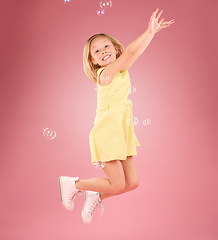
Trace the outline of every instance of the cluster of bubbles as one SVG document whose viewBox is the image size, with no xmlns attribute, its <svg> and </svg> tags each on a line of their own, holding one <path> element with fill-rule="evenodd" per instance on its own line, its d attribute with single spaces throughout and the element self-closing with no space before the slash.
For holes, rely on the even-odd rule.
<svg viewBox="0 0 218 240">
<path fill-rule="evenodd" d="M 56 131 L 53 130 L 48 128 L 44 128 L 46 129 L 43 129 L 43 136 L 48 139 L 54 139 L 56 136 Z"/>
<path fill-rule="evenodd" d="M 134 125 L 137 125 L 138 123 L 138 118 L 137 117 L 133 117 L 133 122 Z M 128 118 L 127 117 L 126 122 L 128 126 L 131 124 L 131 120 L 132 120 L 131 118 Z"/>
<path fill-rule="evenodd" d="M 99 3 L 101 9 L 99 10 L 97 10 L 97 15 L 100 16 L 104 15 L 105 14 L 105 10 L 111 8 L 112 4 L 112 1 L 111 0 L 108 0 L 104 1 L 100 1 L 100 5 Z"/>
<path fill-rule="evenodd" d="M 133 117 L 133 119 L 129 118 L 126 119 L 126 122 L 129 127 L 132 122 L 130 121 L 133 120 L 133 124 L 134 126 L 138 125 L 138 121 L 139 122 L 137 117 Z M 131 86 L 133 87 L 128 87 L 128 90 L 129 94 L 133 94 L 136 93 L 136 87 L 135 87 Z M 151 120 L 149 119 L 143 119 L 142 122 L 143 125 L 147 126 L 151 124 Z M 94 91 L 98 92 L 98 88 L 97 87 L 93 89 L 96 90 Z"/>
<path fill-rule="evenodd" d="M 133 119 L 129 118 L 126 119 L 126 122 L 129 127 L 132 122 L 131 120 L 133 120 L 133 124 L 134 126 L 138 125 L 138 118 L 137 117 L 133 117 Z M 143 121 L 142 119 L 142 124 L 147 126 L 151 124 L 151 120 L 149 119 L 144 119 Z"/>
<path fill-rule="evenodd" d="M 128 90 L 129 94 L 132 94 L 136 92 L 136 88 L 134 87 L 129 87 Z"/>
<path fill-rule="evenodd" d="M 150 119 L 146 119 L 142 121 L 143 125 L 150 125 L 151 124 L 151 120 Z"/>
<path fill-rule="evenodd" d="M 142 124 L 147 126 L 148 125 L 152 124 L 151 123 L 151 120 L 149 119 L 144 119 L 143 121 L 142 119 Z M 136 92 L 136 88 L 134 87 L 129 87 L 128 90 L 129 94 L 134 94 Z M 138 125 L 138 119 L 137 117 L 133 117 L 133 122 L 134 126 Z M 126 121 L 127 125 L 129 126 L 131 123 L 131 118 L 127 118 Z"/>
<path fill-rule="evenodd" d="M 105 1 L 100 1 L 99 5 L 101 7 L 99 8 L 101 9 L 97 10 L 97 15 L 99 16 L 103 16 L 105 14 L 105 10 L 111 8 L 112 6 L 112 1 L 110 0 L 103 0 Z M 64 0 L 64 4 L 71 3 L 71 0 Z"/>
<path fill-rule="evenodd" d="M 66 3 L 70 3 L 72 1 L 70 0 L 64 0 L 64 5 Z"/>
<path fill-rule="evenodd" d="M 105 162 L 103 161 L 99 161 L 97 160 L 95 164 L 96 170 L 98 168 L 99 169 L 103 169 L 105 165 Z"/>
</svg>

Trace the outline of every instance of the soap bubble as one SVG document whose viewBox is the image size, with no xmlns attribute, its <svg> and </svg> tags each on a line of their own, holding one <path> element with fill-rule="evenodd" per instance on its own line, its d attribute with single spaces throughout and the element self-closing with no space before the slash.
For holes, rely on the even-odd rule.
<svg viewBox="0 0 218 240">
<path fill-rule="evenodd" d="M 105 161 L 102 161 L 100 165 L 101 165 L 101 168 L 104 168 L 105 166 Z"/>
<path fill-rule="evenodd" d="M 134 125 L 137 125 L 138 123 L 138 118 L 137 117 L 133 117 L 133 122 Z M 131 120 L 132 120 L 131 118 L 128 118 L 127 117 L 126 122 L 128 126 L 131 124 Z"/>
<path fill-rule="evenodd" d="M 112 5 L 112 1 L 108 0 L 106 1 L 102 1 L 100 2 L 100 6 L 102 9 L 106 9 L 111 7 Z"/>
<path fill-rule="evenodd" d="M 138 124 L 138 118 L 137 117 L 133 117 L 133 124 L 136 125 Z"/>
<path fill-rule="evenodd" d="M 126 121 L 126 122 L 129 127 L 131 119 L 132 118 L 127 118 Z"/>
<path fill-rule="evenodd" d="M 136 92 L 136 88 L 134 87 L 129 87 L 128 90 L 129 94 L 132 94 Z"/>
<path fill-rule="evenodd" d="M 105 14 L 105 11 L 103 10 L 98 10 L 97 13 L 98 16 L 101 16 Z"/>
<path fill-rule="evenodd" d="M 46 129 L 43 129 L 43 136 L 44 136 L 48 139 L 54 139 L 56 136 L 56 131 L 53 130 L 48 128 L 44 128 Z"/>
<path fill-rule="evenodd" d="M 103 169 L 105 165 L 105 162 L 103 161 L 99 161 L 97 160 L 95 164 L 96 169 L 99 168 L 99 169 Z"/>
<path fill-rule="evenodd" d="M 150 119 L 146 119 L 142 121 L 143 125 L 150 125 L 151 124 L 151 120 Z"/>
<path fill-rule="evenodd" d="M 107 81 L 111 78 L 108 76 L 102 76 L 101 74 L 100 78 L 103 80 L 107 80 Z"/>
<path fill-rule="evenodd" d="M 97 169 L 99 165 L 99 161 L 97 160 L 94 166 L 95 166 Z"/>
</svg>

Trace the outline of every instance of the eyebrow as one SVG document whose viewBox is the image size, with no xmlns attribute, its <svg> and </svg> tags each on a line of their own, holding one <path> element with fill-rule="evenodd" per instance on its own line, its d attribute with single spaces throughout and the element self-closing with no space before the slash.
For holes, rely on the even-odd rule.
<svg viewBox="0 0 218 240">
<path fill-rule="evenodd" d="M 109 40 L 106 40 L 103 42 L 107 42 Z M 97 46 L 93 46 L 92 49 L 96 47 Z"/>
</svg>

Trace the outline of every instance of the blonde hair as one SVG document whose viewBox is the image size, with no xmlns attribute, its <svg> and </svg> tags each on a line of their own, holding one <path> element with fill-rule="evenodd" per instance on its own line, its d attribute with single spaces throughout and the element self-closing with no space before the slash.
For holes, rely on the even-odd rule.
<svg viewBox="0 0 218 240">
<path fill-rule="evenodd" d="M 83 54 L 83 65 L 84 71 L 87 77 L 91 80 L 97 85 L 97 71 L 100 67 L 101 68 L 98 64 L 96 65 L 92 63 L 91 58 L 90 46 L 92 41 L 96 38 L 102 36 L 106 37 L 111 41 L 115 48 L 117 48 L 118 52 L 116 56 L 117 59 L 122 53 L 123 53 L 124 49 L 123 45 L 115 38 L 109 35 L 110 34 L 101 33 L 100 34 L 96 34 L 90 37 L 87 41 L 84 47 Z"/>
</svg>

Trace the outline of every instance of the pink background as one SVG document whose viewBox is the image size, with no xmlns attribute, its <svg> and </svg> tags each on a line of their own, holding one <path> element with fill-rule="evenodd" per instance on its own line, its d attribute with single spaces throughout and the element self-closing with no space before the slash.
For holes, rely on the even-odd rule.
<svg viewBox="0 0 218 240">
<path fill-rule="evenodd" d="M 1 134 L 0 169 L 1 173 L 0 210 L 0 239 L 5 240 L 80 240 L 84 239 L 109 240 L 131 239 L 166 240 L 218 240 L 217 155 L 217 71 L 217 24 L 217 0 L 204 1 L 190 0 L 177 1 L 167 0 L 144 1 L 140 0 L 114 0 L 111 9 L 105 11 L 104 17 L 97 16 L 99 0 L 72 1 L 69 5 L 62 0 L 27 0 L 19 1 L 7 0 L 0 3 L 1 45 L 0 59 L 1 83 Z M 96 209 L 92 224 L 84 225 L 81 219 L 81 212 L 84 200 L 84 194 L 76 199 L 74 212 L 70 212 L 64 209 L 61 203 L 58 185 L 58 177 L 62 175 L 84 178 L 104 176 L 103 172 L 92 167 L 88 137 L 94 121 L 97 100 L 95 86 L 84 74 L 82 63 L 83 48 L 86 41 L 93 34 L 103 32 L 109 33 L 121 41 L 125 47 L 146 29 L 151 15 L 157 8 L 165 10 L 162 15 L 166 21 L 174 18 L 175 22 L 172 26 L 157 33 L 150 45 L 129 71 L 132 85 L 137 91 L 128 97 L 133 101 L 133 115 L 140 119 L 135 131 L 141 145 L 137 150 L 139 154 L 134 157 L 140 176 L 140 185 L 135 191 L 104 200 L 105 212 L 99 219 L 100 210 Z M 56 139 L 48 140 L 42 135 L 44 127 L 54 129 L 57 133 Z M 142 123 L 142 119 L 151 119 L 151 125 L 145 127 Z"/>
</svg>

